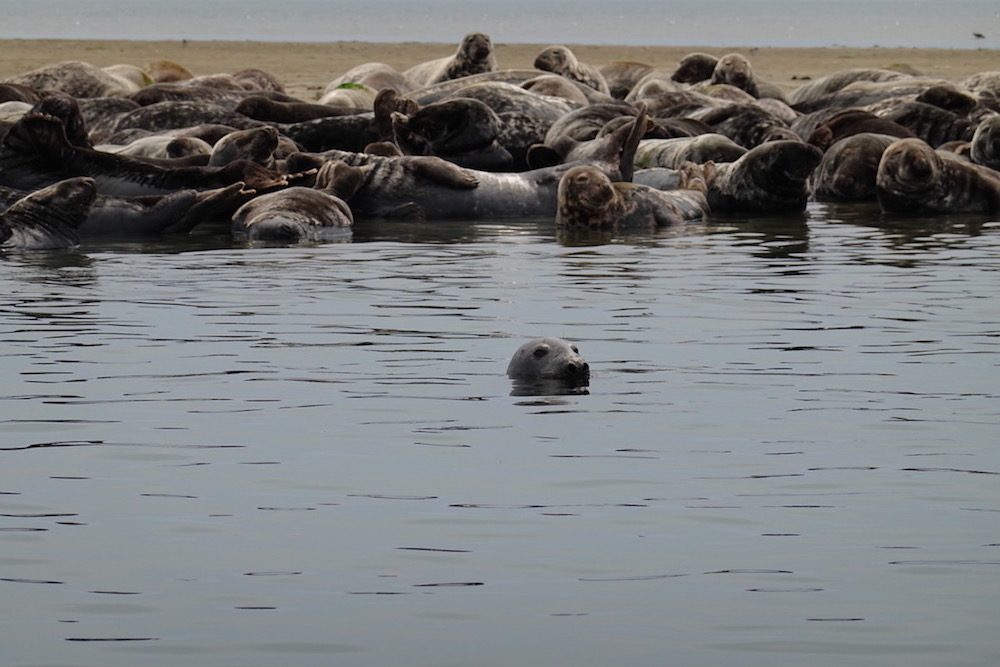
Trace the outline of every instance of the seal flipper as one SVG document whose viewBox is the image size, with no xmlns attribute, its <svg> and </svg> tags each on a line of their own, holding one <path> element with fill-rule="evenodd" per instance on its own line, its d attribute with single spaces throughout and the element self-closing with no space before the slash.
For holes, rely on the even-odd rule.
<svg viewBox="0 0 1000 667">
<path fill-rule="evenodd" d="M 346 202 L 364 185 L 367 175 L 365 169 L 351 166 L 339 160 L 326 162 L 320 169 L 317 174 L 314 188 L 340 198 Z"/>
<path fill-rule="evenodd" d="M 373 103 L 374 121 L 376 130 L 382 140 L 392 141 L 394 136 L 392 114 L 398 112 L 405 116 L 409 116 L 420 108 L 417 102 L 398 93 L 395 89 L 387 88 L 378 93 Z"/>
<path fill-rule="evenodd" d="M 407 164 L 411 166 L 415 174 L 433 181 L 441 185 L 463 189 L 469 189 L 476 188 L 479 184 L 479 180 L 471 170 L 464 169 L 443 159 L 435 157 L 420 157 L 407 160 Z"/>
<path fill-rule="evenodd" d="M 161 233 L 187 233 L 203 222 L 211 220 L 228 221 L 233 212 L 256 195 L 256 191 L 245 189 L 245 182 L 239 181 L 223 188 L 197 192 L 197 202 L 187 210 L 183 216 L 171 225 L 163 229 Z"/>
<path fill-rule="evenodd" d="M 56 117 L 29 112 L 11 127 L 3 141 L 4 152 L 38 159 L 47 165 L 57 166 L 61 164 L 63 153 L 71 147 L 62 123 Z"/>
<path fill-rule="evenodd" d="M 640 141 L 648 131 L 648 111 L 646 103 L 639 103 L 638 108 L 638 113 L 623 144 L 619 153 L 619 167 L 622 181 L 631 182 L 633 178 L 635 154 Z"/>
</svg>

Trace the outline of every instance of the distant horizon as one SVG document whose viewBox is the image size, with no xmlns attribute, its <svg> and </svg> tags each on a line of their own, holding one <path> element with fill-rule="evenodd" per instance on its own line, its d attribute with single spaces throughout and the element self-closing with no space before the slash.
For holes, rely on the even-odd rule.
<svg viewBox="0 0 1000 667">
<path fill-rule="evenodd" d="M 418 5 L 400 0 L 371 0 L 363 6 L 350 6 L 326 0 L 288 0 L 279 4 L 269 0 L 176 0 L 169 2 L 126 0 L 50 0 L 46 3 L 0 0 L 5 20 L 0 27 L 0 39 L 58 39 L 152 41 L 247 41 L 325 43 L 348 41 L 380 43 L 457 43 L 466 32 L 485 31 L 498 43 L 521 44 L 555 43 L 634 46 L 687 46 L 759 48 L 926 48 L 992 50 L 1000 48 L 1000 2 L 981 0 L 957 0 L 945 4 L 934 0 L 676 0 L 664 3 L 651 0 L 623 0 L 612 5 L 603 0 L 541 3 L 531 0 L 426 0 Z"/>
</svg>

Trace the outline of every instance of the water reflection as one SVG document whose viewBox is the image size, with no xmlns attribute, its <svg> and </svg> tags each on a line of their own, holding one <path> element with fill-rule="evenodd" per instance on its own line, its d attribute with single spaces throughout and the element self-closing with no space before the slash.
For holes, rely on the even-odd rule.
<svg viewBox="0 0 1000 667">
<path fill-rule="evenodd" d="M 512 383 L 511 396 L 551 396 L 574 395 L 589 395 L 589 381 L 575 382 L 571 380 L 557 379 L 536 379 L 532 380 L 514 379 Z"/>
<path fill-rule="evenodd" d="M 657 664 L 665 653 L 684 665 L 774 665 L 794 652 L 808 664 L 837 665 L 850 653 L 925 667 L 948 654 L 957 665 L 995 664 L 997 597 L 983 582 L 996 573 L 1000 326 L 995 300 L 1000 224 L 930 226 L 900 240 L 896 223 L 813 205 L 808 220 L 722 220 L 632 237 L 557 241 L 552 221 L 360 224 L 352 244 L 244 248 L 225 236 L 88 246 L 75 253 L 13 257 L 0 262 L 0 466 L 0 590 L 18 604 L 3 645 L 4 664 L 173 665 L 181 655 L 215 655 L 215 663 L 305 665 L 349 647 L 358 665 L 508 664 L 526 661 L 576 665 Z M 512 384 L 503 372 L 515 342 L 540 334 L 572 339 L 596 371 L 593 388 Z M 472 635 L 503 649 L 483 658 L 440 636 Z M 916 649 L 892 640 L 913 635 L 925 638 Z"/>
</svg>

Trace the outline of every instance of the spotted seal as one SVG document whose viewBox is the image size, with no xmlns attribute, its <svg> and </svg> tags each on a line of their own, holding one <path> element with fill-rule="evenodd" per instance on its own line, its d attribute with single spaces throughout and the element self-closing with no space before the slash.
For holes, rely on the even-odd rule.
<svg viewBox="0 0 1000 667">
<path fill-rule="evenodd" d="M 523 344 L 516 350 L 507 367 L 507 375 L 512 379 L 524 381 L 549 380 L 566 380 L 582 385 L 588 384 L 590 373 L 590 366 L 579 353 L 579 349 L 575 344 L 560 338 L 545 337 L 531 340 Z"/>
<path fill-rule="evenodd" d="M 274 153 L 278 146 L 279 136 L 278 131 L 269 125 L 245 130 L 240 130 L 227 134 L 217 141 L 212 148 L 207 166 L 221 167 L 239 160 L 249 160 L 268 168 L 274 168 L 275 164 Z"/>
<path fill-rule="evenodd" d="M 558 191 L 557 227 L 581 229 L 652 229 L 702 219 L 708 212 L 708 205 L 704 195 L 704 183 L 683 183 L 680 189 L 664 191 L 632 183 L 615 183 L 603 172 L 593 167 L 582 165 L 571 168 L 561 178 Z"/>
<path fill-rule="evenodd" d="M 975 163 L 1000 171 L 1000 115 L 985 118 L 978 126 L 971 141 L 970 158 Z"/>
<path fill-rule="evenodd" d="M 78 245 L 79 241 L 76 230 L 85 219 L 97 195 L 93 178 L 71 178 L 53 184 L 47 187 L 31 193 L 14 203 L 0 215 L 0 251 L 23 250 L 37 250 L 67 248 Z"/>
<path fill-rule="evenodd" d="M 67 178 L 77 176 L 91 176 L 102 194 L 133 196 L 165 193 L 187 188 L 203 190 L 216 188 L 242 181 L 252 189 L 267 190 L 287 185 L 286 178 L 249 161 L 234 162 L 224 167 L 198 167 L 164 168 L 136 158 L 105 153 L 71 143 L 67 136 L 67 129 L 59 118 L 33 110 L 20 119 L 8 132 L 0 145 L 0 183 L 29 190 L 46 186 Z"/>
<path fill-rule="evenodd" d="M 822 151 L 800 141 L 783 140 L 765 143 L 752 149 L 733 163 L 690 165 L 700 170 L 707 187 L 706 195 L 712 214 L 777 214 L 800 213 L 804 210 L 808 199 L 807 179 L 821 160 Z"/>
<path fill-rule="evenodd" d="M 91 97 L 123 96 L 133 92 L 132 85 L 92 64 L 80 61 L 67 61 L 44 66 L 7 79 L 6 82 L 24 85 L 39 91 L 58 91 L 78 98 Z"/>
<path fill-rule="evenodd" d="M 939 152 L 920 139 L 910 138 L 896 141 L 885 150 L 879 163 L 876 180 L 878 201 L 883 211 L 891 213 L 942 213 L 995 212 L 1000 210 L 1000 174 L 982 166 L 967 162 L 949 153 Z"/>
<path fill-rule="evenodd" d="M 493 171 L 508 171 L 513 165 L 512 155 L 497 141 L 503 127 L 499 116 L 488 106 L 479 100 L 457 97 L 423 107 L 408 115 L 397 112 L 393 113 L 393 133 L 396 144 L 408 155 L 436 155 L 464 167 Z"/>
<path fill-rule="evenodd" d="M 688 138 L 688 137 L 665 139 L 643 139 L 636 150 L 635 165 L 639 168 L 661 167 L 677 169 L 685 162 L 700 164 L 710 161 L 717 162 L 733 162 L 746 153 L 747 149 L 725 136 L 717 133 L 710 133 Z"/>
<path fill-rule="evenodd" d="M 560 178 L 574 164 L 565 164 L 518 173 L 497 173 L 463 169 L 439 158 L 410 156 L 387 158 L 362 154 L 330 151 L 318 156 L 291 156 L 288 161 L 289 169 L 299 171 L 316 166 L 316 160 L 339 160 L 360 168 L 364 176 L 363 185 L 347 200 L 357 217 L 424 217 L 430 219 L 462 219 L 547 217 L 555 215 L 557 208 L 557 191 Z M 643 108 L 634 123 L 578 149 L 580 158 L 599 168 L 615 180 L 630 180 L 635 149 L 646 127 L 646 116 Z"/>
<path fill-rule="evenodd" d="M 403 73 L 407 80 L 416 88 L 422 87 L 475 74 L 498 70 L 490 37 L 483 33 L 471 33 L 465 36 L 454 55 L 424 62 L 407 69 Z"/>
<path fill-rule="evenodd" d="M 713 69 L 711 81 L 714 85 L 722 83 L 731 85 L 744 91 L 756 98 L 759 94 L 752 66 L 746 57 L 738 53 L 729 53 L 720 58 Z"/>
<path fill-rule="evenodd" d="M 567 46 L 555 45 L 543 49 L 534 60 L 533 66 L 539 70 L 552 72 L 581 83 L 605 94 L 610 94 L 608 84 L 599 70 L 595 67 L 579 61 L 575 54 Z"/>
<path fill-rule="evenodd" d="M 890 135 L 863 132 L 851 135 L 836 142 L 825 152 L 822 159 L 810 179 L 811 189 L 815 198 L 821 201 L 850 201 L 873 200 L 876 196 L 876 174 L 883 152 L 898 138 Z"/>
</svg>

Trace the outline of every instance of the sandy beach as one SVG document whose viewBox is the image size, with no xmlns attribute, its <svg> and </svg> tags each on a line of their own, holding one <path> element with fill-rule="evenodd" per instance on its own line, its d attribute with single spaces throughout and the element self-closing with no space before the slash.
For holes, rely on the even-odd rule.
<svg viewBox="0 0 1000 667">
<path fill-rule="evenodd" d="M 125 63 L 142 66 L 157 60 L 170 60 L 180 63 L 196 74 L 230 72 L 253 66 L 271 72 L 284 82 L 289 93 L 307 99 L 315 99 L 328 81 L 355 65 L 379 60 L 402 70 L 421 61 L 452 54 L 458 44 L 341 42 L 323 43 L 39 40 L 1 40 L 0 45 L 0 79 L 50 63 L 78 59 L 102 66 Z M 976 72 L 996 69 L 1000 60 L 998 50 L 791 48 L 722 49 L 694 46 L 686 47 L 569 45 L 581 60 L 598 66 L 616 60 L 633 60 L 672 70 L 681 57 L 696 50 L 720 55 L 737 49 L 749 57 L 759 75 L 789 90 L 801 84 L 805 78 L 813 78 L 836 70 L 859 67 L 893 67 L 956 81 Z M 529 67 L 546 44 L 500 44 L 496 44 L 497 60 L 502 68 Z"/>
</svg>

